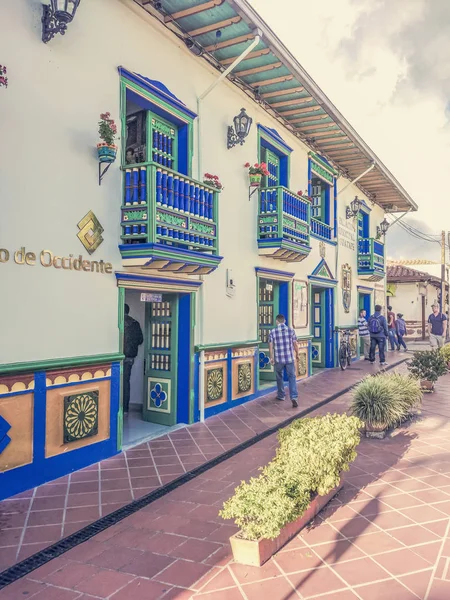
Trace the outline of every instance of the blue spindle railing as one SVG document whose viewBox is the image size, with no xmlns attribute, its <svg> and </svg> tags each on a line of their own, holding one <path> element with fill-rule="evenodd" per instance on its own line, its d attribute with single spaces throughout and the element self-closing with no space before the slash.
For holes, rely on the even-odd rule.
<svg viewBox="0 0 450 600">
<path fill-rule="evenodd" d="M 375 274 L 384 275 L 385 269 L 384 244 L 372 238 L 359 238 L 358 243 L 358 272 L 361 274 Z"/>
<path fill-rule="evenodd" d="M 197 251 L 206 250 L 217 254 L 217 204 L 218 192 L 209 186 L 166 168 L 159 163 L 146 163 L 144 166 L 125 168 L 125 177 L 124 204 L 122 208 L 122 238 L 125 243 L 150 243 L 155 242 Z M 166 153 L 170 148 L 170 139 L 158 138 L 153 143 L 163 150 L 166 143 Z"/>
<path fill-rule="evenodd" d="M 259 194 L 258 236 L 260 240 L 275 239 L 285 239 L 303 245 L 309 245 L 309 235 L 310 205 L 309 201 L 294 193 L 282 186 L 262 188 Z"/>
<path fill-rule="evenodd" d="M 311 217 L 311 230 L 315 235 L 319 237 L 327 240 L 331 240 L 332 236 L 332 227 L 329 225 L 320 221 L 320 220 Z"/>
</svg>

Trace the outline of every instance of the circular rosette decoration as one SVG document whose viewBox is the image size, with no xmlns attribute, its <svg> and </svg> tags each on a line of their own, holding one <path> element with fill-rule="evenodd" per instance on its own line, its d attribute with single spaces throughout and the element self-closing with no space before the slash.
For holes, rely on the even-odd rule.
<svg viewBox="0 0 450 600">
<path fill-rule="evenodd" d="M 223 392 L 223 369 L 212 369 L 208 372 L 207 379 L 207 390 L 208 402 L 212 402 L 221 399 Z"/>
<path fill-rule="evenodd" d="M 259 354 L 259 363 L 260 369 L 263 369 L 269 364 L 270 360 L 269 356 L 266 353 L 261 351 Z"/>
<path fill-rule="evenodd" d="M 245 363 L 238 366 L 238 389 L 239 393 L 248 392 L 251 388 L 251 363 Z"/>
<path fill-rule="evenodd" d="M 88 437 L 97 433 L 98 419 L 98 400 L 92 394 L 81 394 L 71 399 L 67 406 L 65 414 L 65 420 L 66 440 L 70 441 L 82 439 Z"/>
</svg>

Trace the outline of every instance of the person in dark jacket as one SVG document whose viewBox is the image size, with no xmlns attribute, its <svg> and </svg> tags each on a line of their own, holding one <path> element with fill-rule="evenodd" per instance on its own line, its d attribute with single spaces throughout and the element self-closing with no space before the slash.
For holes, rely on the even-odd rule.
<svg viewBox="0 0 450 600">
<path fill-rule="evenodd" d="M 407 351 L 407 347 L 405 342 L 403 338 L 407 331 L 406 324 L 403 318 L 403 314 L 398 312 L 396 322 L 396 327 L 397 337 L 399 346 L 399 350 L 401 345 L 403 347 L 405 351 Z"/>
<path fill-rule="evenodd" d="M 143 334 L 139 322 L 134 319 L 129 315 L 130 309 L 128 304 L 125 304 L 124 309 L 125 314 L 124 325 L 124 353 L 125 357 L 123 367 L 123 408 L 124 414 L 128 414 L 130 397 L 130 383 L 131 371 L 136 357 L 138 353 L 138 348 L 143 342 Z"/>
<path fill-rule="evenodd" d="M 371 340 L 369 359 L 371 363 L 375 363 L 375 352 L 377 345 L 379 349 L 380 364 L 383 366 L 387 364 L 385 360 L 385 354 L 386 340 L 388 337 L 388 327 L 386 319 L 381 313 L 382 308 L 380 305 L 376 305 L 374 314 L 369 319 L 368 324 Z"/>
</svg>

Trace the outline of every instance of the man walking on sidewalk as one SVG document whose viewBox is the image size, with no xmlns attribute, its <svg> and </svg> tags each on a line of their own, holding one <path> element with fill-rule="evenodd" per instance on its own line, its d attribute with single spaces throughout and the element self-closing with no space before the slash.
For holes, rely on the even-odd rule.
<svg viewBox="0 0 450 600">
<path fill-rule="evenodd" d="M 432 307 L 433 312 L 428 319 L 428 329 L 430 344 L 433 350 L 434 349 L 443 347 L 446 339 L 447 325 L 447 319 L 445 314 L 441 313 L 437 304 L 433 304 Z"/>
<path fill-rule="evenodd" d="M 388 335 L 390 346 L 391 351 L 394 351 L 396 346 L 398 351 L 400 350 L 400 346 L 398 342 L 396 328 L 396 321 L 395 314 L 393 311 L 391 306 L 388 306 L 387 318 L 388 328 Z"/>
<path fill-rule="evenodd" d="M 388 326 L 385 317 L 381 313 L 382 307 L 379 305 L 375 305 L 375 312 L 369 319 L 368 325 L 369 329 L 371 342 L 369 359 L 371 363 L 375 363 L 375 352 L 377 345 L 379 349 L 380 364 L 383 366 L 387 364 L 385 360 L 385 351 L 386 339 L 388 336 Z"/>
<path fill-rule="evenodd" d="M 288 377 L 290 398 L 294 407 L 298 406 L 298 395 L 296 381 L 296 366 L 294 360 L 294 353 L 297 360 L 299 351 L 296 335 L 294 330 L 286 325 L 284 316 L 280 314 L 276 317 L 276 328 L 270 331 L 269 338 L 269 342 L 270 362 L 274 367 L 276 375 L 277 387 L 277 400 L 281 401 L 285 400 L 285 394 L 283 378 L 285 369 Z"/>
<path fill-rule="evenodd" d="M 361 308 L 358 322 L 359 336 L 363 343 L 363 348 L 364 356 L 365 360 L 369 360 L 370 344 L 370 333 L 368 328 L 368 324 L 366 318 L 366 310 Z"/>
</svg>

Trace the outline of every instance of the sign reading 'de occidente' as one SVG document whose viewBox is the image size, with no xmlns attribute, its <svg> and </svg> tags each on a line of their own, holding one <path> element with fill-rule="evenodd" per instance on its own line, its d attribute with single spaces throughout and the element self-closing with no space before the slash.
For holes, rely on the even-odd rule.
<svg viewBox="0 0 450 600">
<path fill-rule="evenodd" d="M 38 263 L 44 267 L 52 267 L 56 269 L 60 269 L 91 272 L 97 272 L 107 274 L 112 273 L 113 269 L 112 264 L 101 260 L 97 261 L 85 260 L 81 254 L 76 257 L 72 254 L 66 257 L 55 255 L 52 251 L 45 249 L 41 251 L 38 255 L 33 252 L 27 251 L 25 247 L 21 247 L 18 251 L 12 252 L 4 248 L 0 248 L 0 264 L 9 262 L 10 261 L 20 265 L 34 266 Z"/>
</svg>

